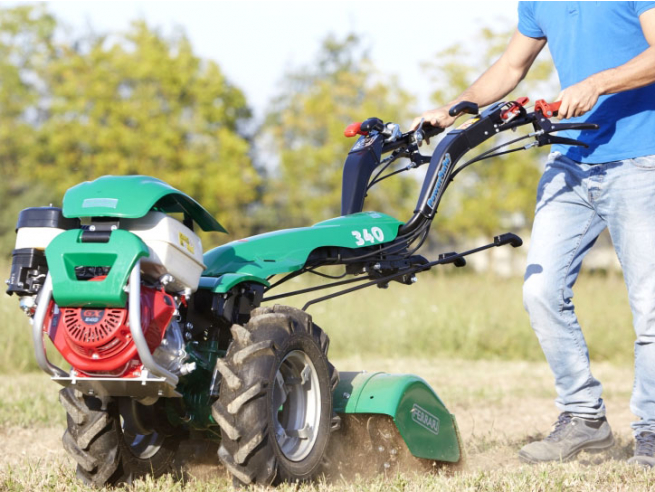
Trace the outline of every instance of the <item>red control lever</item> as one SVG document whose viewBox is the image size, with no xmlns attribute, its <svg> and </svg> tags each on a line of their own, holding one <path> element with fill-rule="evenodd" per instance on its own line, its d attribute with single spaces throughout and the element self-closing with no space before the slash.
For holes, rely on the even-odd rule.
<svg viewBox="0 0 655 492">
<path fill-rule="evenodd" d="M 505 120 L 510 120 L 514 118 L 519 112 L 521 107 L 525 106 L 530 99 L 526 97 L 521 97 L 514 101 L 513 100 L 511 107 L 501 113 L 501 118 Z"/>
<path fill-rule="evenodd" d="M 344 131 L 344 135 L 347 137 L 353 137 L 357 135 L 361 135 L 365 136 L 369 134 L 367 133 L 369 132 L 361 131 L 361 127 L 362 123 L 360 122 L 356 122 L 349 125 L 348 125 Z"/>
<path fill-rule="evenodd" d="M 561 101 L 549 103 L 542 99 L 535 102 L 535 111 L 541 111 L 544 117 L 549 118 L 558 116 L 558 111 L 561 105 Z"/>
</svg>

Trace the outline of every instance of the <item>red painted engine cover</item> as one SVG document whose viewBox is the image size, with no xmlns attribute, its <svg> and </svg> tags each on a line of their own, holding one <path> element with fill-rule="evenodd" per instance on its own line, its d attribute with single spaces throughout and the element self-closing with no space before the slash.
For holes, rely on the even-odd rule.
<svg viewBox="0 0 655 492">
<path fill-rule="evenodd" d="M 44 323 L 44 327 L 56 348 L 64 358 L 74 369 L 87 373 L 121 373 L 132 360 L 140 363 L 135 344 L 132 339 L 128 322 L 128 313 L 129 305 L 125 308 L 59 308 L 52 302 Z M 175 312 L 175 301 L 170 295 L 152 288 L 141 286 L 141 324 L 151 354 L 158 347 Z"/>
</svg>

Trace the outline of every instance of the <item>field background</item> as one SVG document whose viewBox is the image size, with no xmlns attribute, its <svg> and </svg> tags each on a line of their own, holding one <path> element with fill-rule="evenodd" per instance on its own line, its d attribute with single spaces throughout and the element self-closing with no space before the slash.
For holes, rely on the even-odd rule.
<svg viewBox="0 0 655 492">
<path fill-rule="evenodd" d="M 335 482 L 280 488 L 284 490 L 336 491 L 341 490 L 466 490 L 475 491 L 510 490 L 590 490 L 649 490 L 655 483 L 652 475 L 624 463 L 632 451 L 629 403 L 633 375 L 631 318 L 622 277 L 615 275 L 583 275 L 575 290 L 576 305 L 590 348 L 594 374 L 603 381 L 609 418 L 618 444 L 605 454 L 581 454 L 576 462 L 529 466 L 519 463 L 516 453 L 526 442 L 544 437 L 557 415 L 552 379 L 521 305 L 521 280 L 446 270 L 424 274 L 411 288 L 394 283 L 387 290 L 371 289 L 314 306 L 310 312 L 331 337 L 330 357 L 340 370 L 364 370 L 419 374 L 429 382 L 458 420 L 467 456 L 466 464 L 457 469 L 419 476 L 411 474 L 370 477 L 345 477 Z M 0 348 L 1 389 L 0 412 L 0 490 L 87 490 L 76 482 L 73 463 L 64 453 L 60 441 L 65 425 L 64 413 L 57 401 L 58 387 L 35 369 L 27 323 L 17 308 L 17 299 L 0 296 L 0 317 L 3 321 L 4 342 Z M 224 468 L 214 464 L 213 453 L 200 462 L 191 460 L 186 466 L 188 480 L 178 483 L 169 477 L 156 481 L 148 480 L 134 484 L 133 490 L 167 490 L 206 491 L 230 488 Z M 308 298 L 294 298 L 294 305 L 302 305 Z M 308 285 L 305 281 L 288 287 L 299 288 Z"/>
</svg>

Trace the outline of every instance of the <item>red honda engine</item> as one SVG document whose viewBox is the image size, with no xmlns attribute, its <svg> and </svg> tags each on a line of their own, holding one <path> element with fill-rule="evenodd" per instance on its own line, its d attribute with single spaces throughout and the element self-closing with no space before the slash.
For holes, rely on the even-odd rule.
<svg viewBox="0 0 655 492">
<path fill-rule="evenodd" d="M 120 375 L 130 366 L 141 366 L 136 347 L 133 341 L 128 323 L 128 308 L 58 308 L 52 302 L 49 312 L 45 319 L 44 326 L 58 351 L 76 370 L 86 373 L 105 373 Z M 172 297 L 164 292 L 142 286 L 141 291 L 141 324 L 151 354 L 159 346 L 175 311 L 175 303 Z"/>
</svg>

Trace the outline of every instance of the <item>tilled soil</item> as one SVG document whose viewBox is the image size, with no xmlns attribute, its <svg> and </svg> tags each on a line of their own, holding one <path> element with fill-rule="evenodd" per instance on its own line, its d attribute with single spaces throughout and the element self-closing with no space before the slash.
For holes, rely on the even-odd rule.
<svg viewBox="0 0 655 492">
<path fill-rule="evenodd" d="M 521 446 L 533 440 L 540 439 L 547 435 L 559 412 L 553 405 L 554 392 L 548 367 L 544 364 L 520 362 L 446 361 L 382 360 L 378 361 L 350 359 L 336 362 L 341 369 L 374 368 L 387 372 L 412 373 L 418 374 L 428 381 L 456 417 L 465 449 L 466 459 L 459 472 L 474 474 L 478 472 L 505 469 L 509 471 L 524 466 L 519 460 L 517 453 Z M 59 427 L 40 426 L 26 428 L 4 424 L 0 426 L 0 468 L 6 469 L 13 468 L 51 466 L 74 467 L 73 461 L 64 452 L 61 442 L 64 429 Z M 580 463 L 590 466 L 611 460 L 625 460 L 632 455 L 633 442 L 629 425 L 634 419 L 629 410 L 629 397 L 632 384 L 631 369 L 599 364 L 595 375 L 605 383 L 608 418 L 615 435 L 616 445 L 607 452 L 596 454 L 581 453 L 577 458 Z M 218 463 L 215 446 L 208 446 L 198 442 L 190 442 L 181 451 L 180 462 L 187 472 L 199 479 L 225 473 Z"/>
</svg>

